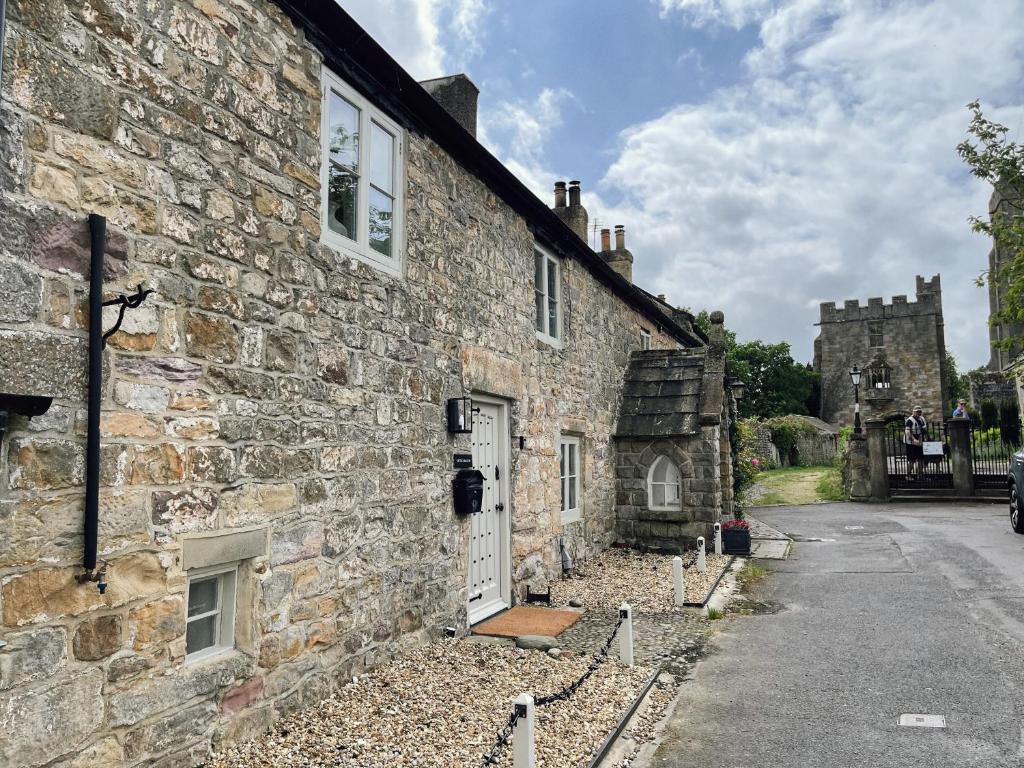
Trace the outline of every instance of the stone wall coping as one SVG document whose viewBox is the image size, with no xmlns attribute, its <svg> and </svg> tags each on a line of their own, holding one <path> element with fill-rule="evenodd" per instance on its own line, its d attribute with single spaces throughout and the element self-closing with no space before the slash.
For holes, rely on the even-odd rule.
<svg viewBox="0 0 1024 768">
<path fill-rule="evenodd" d="M 210 567 L 254 558 L 267 556 L 269 549 L 269 528 L 265 526 L 239 530 L 220 530 L 206 533 L 182 536 L 182 570 L 188 570 Z"/>
</svg>

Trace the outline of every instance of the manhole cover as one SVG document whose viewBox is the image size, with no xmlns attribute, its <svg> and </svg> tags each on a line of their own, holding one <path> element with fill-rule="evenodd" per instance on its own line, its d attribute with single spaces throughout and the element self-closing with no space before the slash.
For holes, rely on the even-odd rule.
<svg viewBox="0 0 1024 768">
<path fill-rule="evenodd" d="M 847 525 L 849 526 L 845 526 L 845 530 L 853 531 L 858 530 L 864 530 L 864 526 L 854 525 Z"/>
<path fill-rule="evenodd" d="M 923 714 L 901 714 L 898 722 L 898 726 L 911 727 L 942 728 L 946 727 L 945 717 L 941 715 Z"/>
</svg>

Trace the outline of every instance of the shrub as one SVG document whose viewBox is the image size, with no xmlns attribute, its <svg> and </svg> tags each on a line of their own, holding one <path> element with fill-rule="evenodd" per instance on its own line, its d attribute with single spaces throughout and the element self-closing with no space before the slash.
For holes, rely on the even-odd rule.
<svg viewBox="0 0 1024 768">
<path fill-rule="evenodd" d="M 818 432 L 813 426 L 803 419 L 795 416 L 781 416 L 766 420 L 765 424 L 769 427 L 772 441 L 779 451 L 780 459 L 788 462 L 793 466 L 801 466 L 801 460 L 797 448 L 798 439 L 802 436 L 815 436 Z"/>
</svg>

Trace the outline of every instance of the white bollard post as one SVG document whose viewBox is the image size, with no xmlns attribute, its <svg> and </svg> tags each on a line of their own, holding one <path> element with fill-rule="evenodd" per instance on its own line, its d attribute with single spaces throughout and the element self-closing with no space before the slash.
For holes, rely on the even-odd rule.
<svg viewBox="0 0 1024 768">
<path fill-rule="evenodd" d="M 705 550 L 705 541 L 703 536 L 697 538 L 697 560 L 696 564 L 698 572 L 705 573 L 707 569 Z"/>
<path fill-rule="evenodd" d="M 717 521 L 714 525 L 714 553 L 717 555 L 722 555 L 723 551 L 722 535 L 721 530 L 721 523 Z"/>
<path fill-rule="evenodd" d="M 519 717 L 513 732 L 513 768 L 535 768 L 536 763 L 535 746 L 535 707 L 533 697 L 527 693 L 522 693 L 516 700 L 514 704 Z"/>
<path fill-rule="evenodd" d="M 619 614 L 623 621 L 619 630 L 620 650 L 620 660 L 624 665 L 632 667 L 634 663 L 633 633 L 631 607 L 629 604 L 624 602 L 620 607 Z"/>
<path fill-rule="evenodd" d="M 685 587 L 683 566 L 681 557 L 677 556 L 672 560 L 673 570 L 674 592 L 674 602 L 676 606 L 683 606 L 685 603 Z"/>
</svg>

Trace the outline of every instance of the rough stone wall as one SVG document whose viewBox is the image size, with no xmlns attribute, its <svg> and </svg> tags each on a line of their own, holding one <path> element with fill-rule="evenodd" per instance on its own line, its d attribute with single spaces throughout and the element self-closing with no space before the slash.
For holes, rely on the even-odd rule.
<svg viewBox="0 0 1024 768">
<path fill-rule="evenodd" d="M 870 390 L 866 373 L 860 387 L 861 421 L 908 413 L 914 405 L 921 405 L 928 421 L 942 420 L 946 409 L 945 380 L 945 352 L 940 280 L 937 275 L 928 281 L 918 276 L 916 302 L 908 302 L 905 296 L 894 296 L 891 304 L 884 304 L 881 298 L 871 298 L 865 307 L 856 300 L 847 300 L 841 310 L 832 303 L 821 304 L 820 331 L 815 343 L 815 369 L 821 376 L 821 419 L 840 426 L 852 425 L 854 393 L 848 370 L 855 364 L 864 370 L 881 356 L 891 368 L 891 388 L 887 390 Z M 883 345 L 871 345 L 870 332 L 874 323 L 882 330 Z"/>
<path fill-rule="evenodd" d="M 678 551 L 682 548 L 693 548 L 699 535 L 709 541 L 723 508 L 722 448 L 723 442 L 720 425 L 702 427 L 698 434 L 666 440 L 620 439 L 618 443 L 617 468 L 618 480 L 618 537 L 623 543 Z M 675 461 L 681 476 L 681 509 L 676 511 L 656 511 L 648 508 L 647 479 L 652 464 L 662 454 Z"/>
<path fill-rule="evenodd" d="M 843 457 L 842 471 L 844 490 L 849 499 L 855 501 L 865 501 L 870 497 L 871 487 L 870 466 L 868 448 L 868 441 L 861 435 L 852 435 L 847 443 L 846 451 Z"/>
<path fill-rule="evenodd" d="M 511 399 L 511 436 L 525 436 L 525 449 L 512 451 L 513 569 L 520 580 L 555 571 L 559 492 L 557 435 L 573 430 L 583 437 L 583 519 L 568 532 L 577 551 L 600 549 L 614 538 L 615 457 L 610 438 L 623 372 L 645 322 L 574 262 L 563 262 L 566 340 L 559 351 L 535 340 L 532 296 L 533 240 L 527 224 L 423 135 L 407 135 L 407 251 L 404 277 L 395 279 L 319 245 L 320 55 L 270 2 L 104 2 L 85 4 L 16 0 L 9 4 L 0 125 L 0 281 L 6 289 L 0 308 L 0 390 L 54 395 L 54 404 L 43 418 L 14 420 L 0 449 L 0 765 L 196 765 L 211 746 L 263 731 L 276 718 L 327 695 L 338 682 L 450 624 L 465 625 L 467 523 L 453 518 L 450 499 L 451 453 L 469 445 L 445 432 L 443 400 L 475 389 Z M 111 339 L 104 356 L 100 544 L 110 586 L 105 595 L 74 581 L 81 560 L 87 329 L 88 211 L 105 214 L 111 225 L 106 288 L 110 296 L 144 284 L 157 291 Z M 267 530 L 269 549 L 240 572 L 239 613 L 248 616 L 235 653 L 185 665 L 182 538 L 215 530 Z M 709 483 L 699 507 L 714 505 L 713 474 L 696 458 L 693 470 Z M 654 347 L 675 345 L 655 332 Z"/>
</svg>

